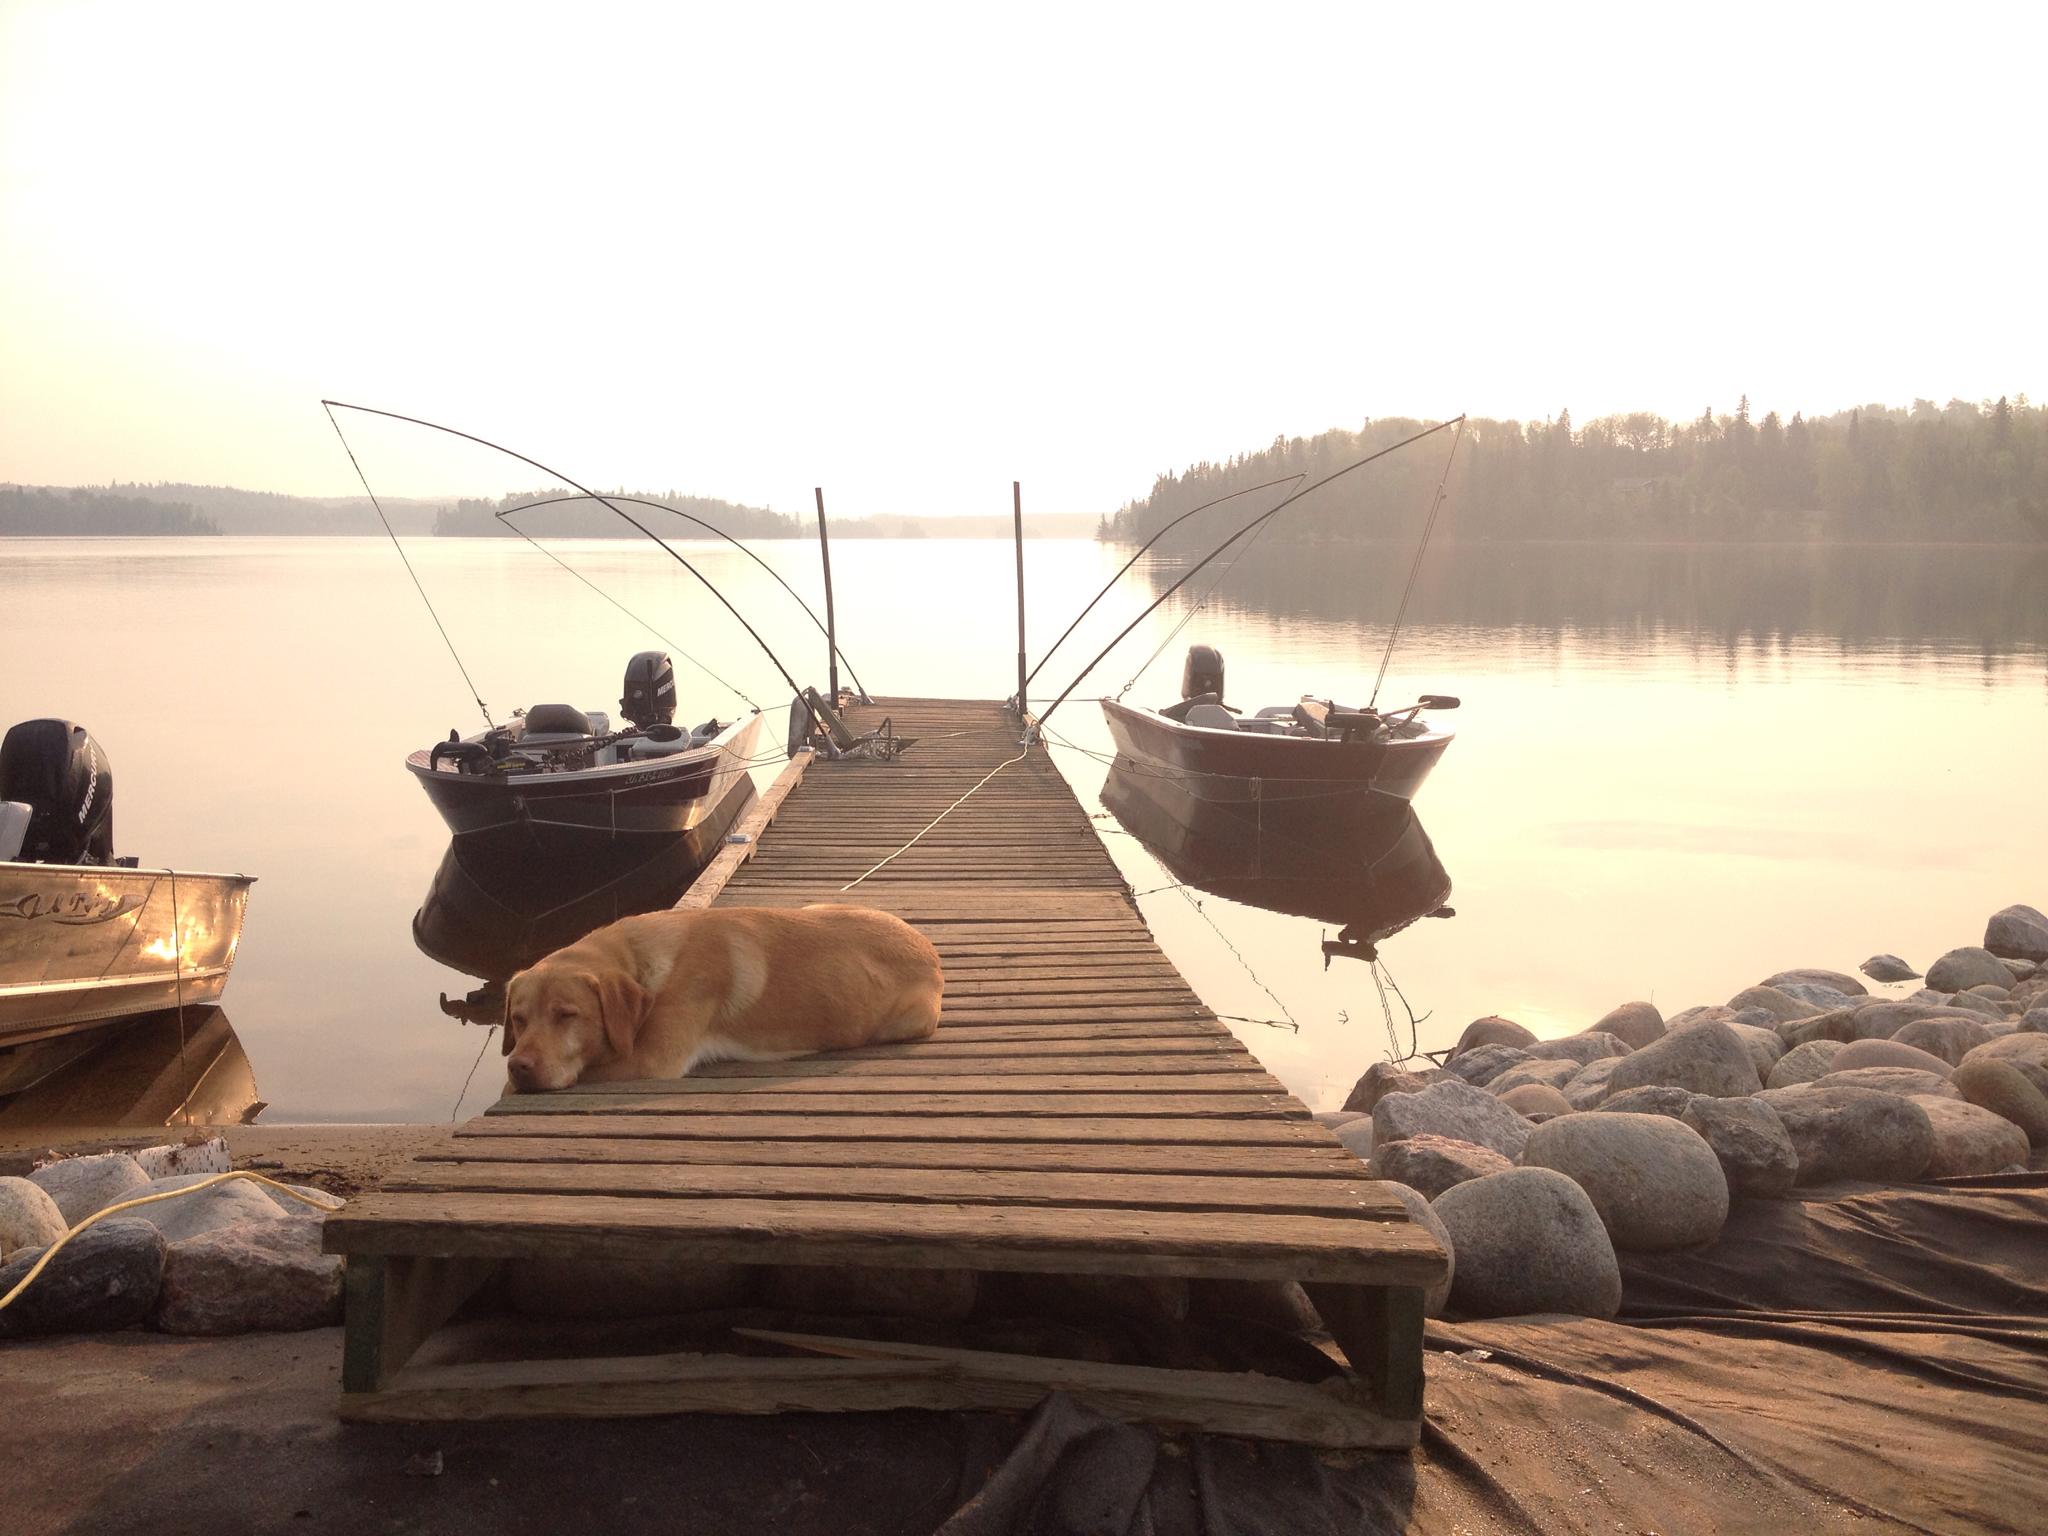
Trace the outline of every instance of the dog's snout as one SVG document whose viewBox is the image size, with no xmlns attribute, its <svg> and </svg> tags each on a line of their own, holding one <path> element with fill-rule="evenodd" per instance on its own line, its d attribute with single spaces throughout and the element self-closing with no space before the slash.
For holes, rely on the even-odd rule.
<svg viewBox="0 0 2048 1536">
<path fill-rule="evenodd" d="M 508 1076 L 515 1087 L 522 1091 L 533 1091 L 538 1076 L 535 1062 L 530 1058 L 515 1054 L 508 1062 Z"/>
</svg>

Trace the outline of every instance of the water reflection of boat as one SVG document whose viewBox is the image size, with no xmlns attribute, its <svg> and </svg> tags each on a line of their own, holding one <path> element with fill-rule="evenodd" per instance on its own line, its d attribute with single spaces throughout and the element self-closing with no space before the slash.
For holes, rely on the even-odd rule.
<svg viewBox="0 0 2048 1536">
<path fill-rule="evenodd" d="M 0 1133 L 67 1129 L 248 1124 L 263 1110 L 250 1063 L 224 1011 L 213 1007 L 187 1007 L 181 1029 L 178 1009 L 156 1011 L 90 1038 L 87 1050 L 24 1090 L 0 1101 Z"/>
<path fill-rule="evenodd" d="M 1120 757 L 1109 774 L 1101 797 L 1106 808 L 1183 884 L 1240 904 L 1342 926 L 1337 938 L 1324 943 L 1324 953 L 1372 959 L 1380 942 L 1425 916 L 1446 915 L 1451 881 L 1419 819 L 1407 801 L 1368 795 L 1344 817 L 1304 817 L 1247 796 L 1217 795 L 1215 781 L 1190 781 Z"/>
<path fill-rule="evenodd" d="M 92 1035 L 107 1025 L 156 1010 L 217 1003 L 235 959 L 251 881 L 250 877 L 140 868 L 112 853 L 112 777 L 105 752 L 82 727 L 58 720 L 35 720 L 12 727 L 0 745 L 0 1093 L 16 1091 L 93 1047 Z"/>
<path fill-rule="evenodd" d="M 743 775 L 686 833 L 656 844 L 643 840 L 609 847 L 594 846 L 541 858 L 501 843 L 457 838 L 446 851 L 412 924 L 415 943 L 430 958 L 491 984 L 463 1002 L 443 1002 L 454 1015 L 496 1022 L 498 989 L 516 970 L 620 917 L 674 905 L 754 799 L 753 781 Z"/>
</svg>

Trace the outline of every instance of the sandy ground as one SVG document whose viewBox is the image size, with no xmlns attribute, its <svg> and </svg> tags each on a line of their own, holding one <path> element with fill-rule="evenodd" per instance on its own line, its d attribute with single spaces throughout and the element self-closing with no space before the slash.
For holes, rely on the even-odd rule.
<svg viewBox="0 0 2048 1536">
<path fill-rule="evenodd" d="M 237 1168 L 254 1167 L 290 1182 L 313 1184 L 341 1195 L 353 1194 L 374 1185 L 423 1146 L 447 1134 L 444 1127 L 403 1124 L 376 1125 L 232 1126 L 199 1132 L 226 1137 Z M 25 1174 L 35 1160 L 57 1150 L 66 1154 L 137 1148 L 178 1139 L 176 1131 L 121 1129 L 95 1133 L 66 1130 L 56 1140 L 11 1136 L 0 1138 L 0 1176 Z"/>
</svg>

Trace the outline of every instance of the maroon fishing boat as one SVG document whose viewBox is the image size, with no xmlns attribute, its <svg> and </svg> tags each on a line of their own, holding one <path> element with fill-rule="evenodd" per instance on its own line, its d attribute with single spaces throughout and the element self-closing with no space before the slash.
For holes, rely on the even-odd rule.
<svg viewBox="0 0 2048 1536">
<path fill-rule="evenodd" d="M 560 852 L 631 840 L 675 838 L 710 818 L 752 766 L 762 717 L 756 712 L 730 722 L 713 719 L 687 731 L 672 724 L 676 703 L 673 669 L 665 653 L 644 651 L 629 663 L 621 706 L 630 728 L 613 731 L 606 714 L 555 704 L 530 707 L 507 724 L 464 739 L 451 731 L 449 739 L 411 754 L 405 761 L 457 839 L 483 839 Z"/>
<path fill-rule="evenodd" d="M 1456 709 L 1457 698 L 1427 694 L 1415 704 L 1396 710 L 1355 709 L 1308 697 L 1291 706 L 1271 706 L 1247 715 L 1225 704 L 1222 655 L 1206 644 L 1191 647 L 1184 666 L 1181 701 L 1162 709 L 1139 708 L 1108 697 L 1100 700 L 1118 755 L 1139 769 L 1179 777 L 1197 795 L 1220 802 L 1255 801 L 1309 811 L 1319 802 L 1339 816 L 1347 799 L 1369 794 L 1411 800 L 1455 734 L 1419 719 L 1424 711 Z"/>
</svg>

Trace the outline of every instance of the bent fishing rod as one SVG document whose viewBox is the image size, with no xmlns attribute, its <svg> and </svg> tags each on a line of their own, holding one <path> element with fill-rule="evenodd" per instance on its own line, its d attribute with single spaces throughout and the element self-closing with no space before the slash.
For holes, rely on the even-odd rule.
<svg viewBox="0 0 2048 1536">
<path fill-rule="evenodd" d="M 786 580 L 756 552 L 739 540 L 705 519 L 658 501 L 634 497 L 618 496 L 611 499 L 630 505 L 642 506 L 670 513 L 696 524 L 732 545 L 755 562 L 803 608 L 821 634 L 826 635 L 834 652 L 846 666 L 860 694 L 865 698 L 867 691 L 842 650 L 833 642 L 825 624 Z M 551 505 L 588 499 L 584 496 L 559 496 L 530 502 L 494 513 L 497 519 L 504 520 L 518 513 Z"/>
<path fill-rule="evenodd" d="M 802 699 L 804 692 L 765 641 L 732 604 L 706 577 L 648 527 L 614 504 L 612 500 L 583 486 L 573 478 L 535 459 L 480 436 L 451 427 L 391 411 L 322 398 L 321 402 L 357 469 L 358 474 L 364 481 L 366 491 L 370 490 L 367 479 L 333 416 L 333 411 L 338 408 L 381 417 L 429 429 L 472 442 L 522 462 L 581 492 L 585 497 L 599 502 L 649 538 L 693 575 L 732 615 L 767 656 L 797 698 Z M 377 499 L 371 491 L 373 505 Z M 451 655 L 455 653 L 450 641 Z M 458 656 L 457 665 L 462 667 Z M 444 641 L 447 634 L 443 628 Z"/>
<path fill-rule="evenodd" d="M 1337 479 L 1397 451 L 1454 426 L 1461 427 L 1467 417 L 1461 416 L 1437 423 L 1340 468 L 1289 495 L 1276 505 L 1244 525 L 1197 563 L 1162 593 L 1111 640 L 1036 720 L 1040 729 L 1050 716 L 1109 653 L 1146 618 L 1204 568 L 1241 539 L 1263 525 L 1288 506 Z"/>
<path fill-rule="evenodd" d="M 1295 475 L 1282 477 L 1226 494 L 1203 503 L 1172 519 L 1142 544 L 1089 601 L 1061 635 L 1047 650 L 1025 678 L 1026 688 L 1052 655 L 1094 607 L 1149 549 L 1174 528 L 1196 514 L 1234 499 L 1287 483 L 1297 483 L 1306 478 L 1306 471 Z M 1022 710 L 1024 701 L 1018 700 L 1018 708 Z"/>
</svg>

